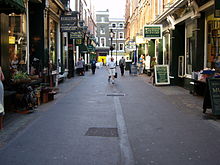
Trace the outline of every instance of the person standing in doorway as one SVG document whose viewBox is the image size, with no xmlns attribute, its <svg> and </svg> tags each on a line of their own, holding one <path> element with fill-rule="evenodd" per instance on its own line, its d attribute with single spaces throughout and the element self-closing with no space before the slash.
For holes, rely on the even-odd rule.
<svg viewBox="0 0 220 165">
<path fill-rule="evenodd" d="M 3 122 L 4 108 L 4 89 L 2 81 L 4 81 L 5 77 L 4 79 L 4 76 L 3 72 L 0 65 L 0 130 L 3 129 Z"/>
<path fill-rule="evenodd" d="M 94 57 L 91 61 L 91 64 L 92 74 L 95 74 L 96 64 L 97 63 Z"/>
<path fill-rule="evenodd" d="M 124 70 L 126 63 L 124 57 L 123 57 L 119 60 L 119 64 L 121 72 L 121 76 L 125 75 L 124 74 Z"/>
<path fill-rule="evenodd" d="M 150 68 L 151 72 L 150 83 L 152 83 L 154 86 L 155 82 L 155 71 L 154 66 L 157 65 L 156 59 L 157 58 L 153 57 L 151 63 L 151 70 Z M 153 83 L 152 81 L 153 79 Z"/>
<path fill-rule="evenodd" d="M 143 68 L 144 64 L 144 55 L 141 55 L 138 62 L 139 70 L 139 74 L 143 74 L 143 72 L 144 66 Z"/>
</svg>

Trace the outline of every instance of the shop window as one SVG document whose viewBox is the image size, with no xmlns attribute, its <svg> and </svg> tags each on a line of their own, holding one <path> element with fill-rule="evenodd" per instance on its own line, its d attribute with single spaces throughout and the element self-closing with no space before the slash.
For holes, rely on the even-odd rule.
<svg viewBox="0 0 220 165">
<path fill-rule="evenodd" d="M 168 65 L 170 64 L 170 34 L 168 33 L 164 35 L 164 53 L 163 64 Z"/>
<path fill-rule="evenodd" d="M 56 56 L 57 51 L 56 50 L 57 47 L 56 42 L 57 44 L 56 40 L 57 34 L 56 36 L 57 30 L 57 23 L 53 20 L 51 18 L 50 23 L 50 64 L 53 66 L 51 66 L 52 68 L 50 69 L 56 70 L 57 68 L 57 64 L 56 59 L 57 61 L 57 54 Z"/>
<path fill-rule="evenodd" d="M 26 72 L 26 68 L 27 56 L 26 50 L 27 44 L 25 26 L 26 22 L 25 17 L 26 19 L 25 15 L 18 15 L 13 14 L 9 15 L 9 32 L 8 30 L 9 36 L 9 53 L 10 69 L 12 73 L 16 72 L 17 71 L 21 71 Z"/>
<path fill-rule="evenodd" d="M 193 23 L 191 23 L 187 25 L 186 28 L 186 55 L 185 59 L 186 57 L 185 63 L 186 61 L 186 74 L 190 75 L 192 74 L 192 70 L 193 66 L 192 67 L 193 61 L 193 57 L 195 49 L 195 42 L 194 31 L 193 31 L 195 28 L 195 24 Z"/>
<path fill-rule="evenodd" d="M 207 67 L 212 69 L 214 68 L 219 71 L 220 69 L 220 18 L 214 18 L 214 16 L 212 15 L 208 17 L 207 27 L 208 35 L 207 44 L 208 42 L 207 49 Z"/>
</svg>

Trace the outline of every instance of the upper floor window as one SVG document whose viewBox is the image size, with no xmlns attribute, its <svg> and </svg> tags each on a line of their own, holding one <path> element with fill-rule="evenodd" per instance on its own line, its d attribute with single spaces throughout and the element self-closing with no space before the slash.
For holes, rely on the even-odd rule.
<svg viewBox="0 0 220 165">
<path fill-rule="evenodd" d="M 112 25 L 112 28 L 116 28 L 116 24 L 114 22 Z"/>
<path fill-rule="evenodd" d="M 122 32 L 119 33 L 119 38 L 122 39 L 124 38 L 124 33 Z"/>
<path fill-rule="evenodd" d="M 105 22 L 105 18 L 103 17 L 101 17 L 101 22 Z"/>
<path fill-rule="evenodd" d="M 114 49 L 115 51 L 116 49 L 116 44 L 114 42 L 112 45 Z"/>
<path fill-rule="evenodd" d="M 120 25 L 119 23 L 119 27 L 122 28 L 125 26 L 121 23 Z"/>
<path fill-rule="evenodd" d="M 100 28 L 100 34 L 105 34 L 105 29 L 104 28 Z"/>
<path fill-rule="evenodd" d="M 101 47 L 105 47 L 106 43 L 105 38 L 101 37 L 103 38 L 100 38 L 100 45 Z"/>
<path fill-rule="evenodd" d="M 120 42 L 119 46 L 119 50 L 124 50 L 124 44 L 121 44 Z"/>
</svg>

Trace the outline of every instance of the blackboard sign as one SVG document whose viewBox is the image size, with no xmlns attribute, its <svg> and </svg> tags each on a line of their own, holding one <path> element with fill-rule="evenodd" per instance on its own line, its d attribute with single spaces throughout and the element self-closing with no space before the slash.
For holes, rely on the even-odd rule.
<svg viewBox="0 0 220 165">
<path fill-rule="evenodd" d="M 170 84 L 169 73 L 169 66 L 167 65 L 156 65 L 154 66 L 155 72 L 155 84 L 158 85 L 166 85 Z"/>
<path fill-rule="evenodd" d="M 210 94 L 211 101 L 212 111 L 214 115 L 220 115 L 220 79 L 218 78 L 209 78 L 208 81 L 209 90 Z"/>
</svg>

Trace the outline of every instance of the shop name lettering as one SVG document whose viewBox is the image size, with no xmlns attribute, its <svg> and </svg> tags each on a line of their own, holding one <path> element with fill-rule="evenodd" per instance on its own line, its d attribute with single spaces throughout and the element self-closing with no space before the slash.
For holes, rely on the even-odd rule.
<svg viewBox="0 0 220 165">
<path fill-rule="evenodd" d="M 149 29 L 145 29 L 145 33 L 148 35 L 149 34 L 158 34 L 159 36 L 160 32 L 160 28 L 149 28 L 151 29 L 147 28 Z"/>
<path fill-rule="evenodd" d="M 61 17 L 61 21 L 76 21 L 77 20 L 76 17 Z"/>
<path fill-rule="evenodd" d="M 220 88 L 214 88 L 212 89 L 213 93 L 220 93 Z"/>
</svg>

